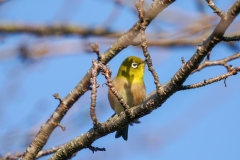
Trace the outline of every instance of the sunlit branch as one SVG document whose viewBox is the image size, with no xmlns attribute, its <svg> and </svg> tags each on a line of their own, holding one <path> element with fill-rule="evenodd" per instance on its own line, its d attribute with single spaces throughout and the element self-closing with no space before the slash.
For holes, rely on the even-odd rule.
<svg viewBox="0 0 240 160">
<path fill-rule="evenodd" d="M 201 82 L 194 84 L 188 85 L 184 85 L 179 88 L 179 90 L 182 90 L 193 89 L 205 86 L 213 83 L 216 82 L 223 80 L 226 80 L 229 76 L 236 75 L 239 71 L 240 73 L 240 67 L 235 68 L 231 67 L 230 71 L 229 71 L 225 74 L 218 76 L 217 76 L 213 78 L 208 79 L 210 80 L 205 80 L 202 82 Z M 226 87 L 226 84 L 225 85 Z"/>
<path fill-rule="evenodd" d="M 219 9 L 217 7 L 213 2 L 212 0 L 206 0 L 209 6 L 214 12 L 215 13 L 220 17 L 222 17 L 224 13 Z"/>
<path fill-rule="evenodd" d="M 220 60 L 212 61 L 207 60 L 207 58 L 201 65 L 200 64 L 198 68 L 194 70 L 191 74 L 192 74 L 203 69 L 203 68 L 211 66 L 223 66 L 227 68 L 228 70 L 229 66 L 228 64 L 227 66 L 227 62 L 234 60 L 238 58 L 240 58 L 240 52 L 237 53 L 231 56 L 224 58 Z"/>
</svg>

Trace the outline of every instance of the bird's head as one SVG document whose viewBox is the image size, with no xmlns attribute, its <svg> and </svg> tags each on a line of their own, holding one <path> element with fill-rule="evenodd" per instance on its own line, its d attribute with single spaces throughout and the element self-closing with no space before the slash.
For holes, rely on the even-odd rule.
<svg viewBox="0 0 240 160">
<path fill-rule="evenodd" d="M 138 57 L 134 56 L 129 56 L 131 57 L 127 57 L 122 63 L 119 69 L 117 77 L 118 75 L 118 77 L 122 77 L 122 76 L 126 78 L 130 81 L 137 80 L 142 80 L 144 75 L 144 73 L 145 61 Z"/>
</svg>

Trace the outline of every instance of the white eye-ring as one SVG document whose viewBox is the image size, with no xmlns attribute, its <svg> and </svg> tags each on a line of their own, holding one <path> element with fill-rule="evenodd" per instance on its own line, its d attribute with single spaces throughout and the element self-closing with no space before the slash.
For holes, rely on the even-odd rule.
<svg viewBox="0 0 240 160">
<path fill-rule="evenodd" d="M 138 64 L 134 62 L 133 62 L 131 66 L 133 67 L 131 68 L 137 68 L 138 66 Z"/>
</svg>

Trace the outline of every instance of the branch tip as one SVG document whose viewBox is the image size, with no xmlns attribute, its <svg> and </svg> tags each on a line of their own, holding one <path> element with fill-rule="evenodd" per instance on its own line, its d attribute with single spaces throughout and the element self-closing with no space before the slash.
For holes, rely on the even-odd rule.
<svg viewBox="0 0 240 160">
<path fill-rule="evenodd" d="M 183 56 L 182 58 L 181 56 L 181 61 L 183 66 L 185 63 L 186 63 Z"/>
<path fill-rule="evenodd" d="M 54 98 L 59 100 L 61 104 L 63 101 L 59 94 L 58 93 L 54 93 L 56 94 L 53 94 Z"/>
<path fill-rule="evenodd" d="M 67 128 L 59 123 L 51 122 L 49 123 L 55 126 L 59 126 L 62 130 L 63 131 L 67 130 L 65 129 Z"/>
<path fill-rule="evenodd" d="M 106 149 L 104 148 L 94 147 L 90 145 L 88 148 L 94 153 L 94 152 L 101 151 L 106 151 Z"/>
<path fill-rule="evenodd" d="M 232 76 L 238 73 L 239 71 L 240 73 L 240 66 L 236 68 L 231 67 L 233 68 L 230 70 L 225 74 L 218 76 L 214 77 L 216 78 L 211 78 L 207 80 L 203 79 L 205 80 L 202 82 L 197 83 L 189 85 L 185 85 L 185 86 L 182 85 L 179 90 L 193 89 L 196 88 L 203 87 L 203 86 L 211 84 L 218 81 L 224 80 L 225 87 L 227 86 L 226 83 L 226 79 L 230 76 Z"/>
<path fill-rule="evenodd" d="M 92 51 L 97 54 L 98 60 L 101 61 L 102 59 L 102 55 L 99 50 L 99 46 L 97 42 L 95 44 L 91 44 Z"/>
<path fill-rule="evenodd" d="M 136 3 L 136 8 L 139 14 L 139 18 L 141 22 L 140 27 L 141 27 L 140 31 L 141 35 L 141 46 L 143 53 L 145 57 L 145 62 L 147 63 L 148 69 L 151 73 L 154 79 L 154 84 L 155 82 L 157 92 L 159 96 L 163 94 L 162 92 L 161 85 L 159 79 L 159 78 L 153 67 L 152 60 L 149 53 L 148 48 L 146 41 L 146 37 L 145 33 L 146 27 L 146 23 L 144 23 L 145 14 L 143 8 L 143 6 L 144 0 L 139 0 L 139 3 Z"/>
<path fill-rule="evenodd" d="M 227 65 L 227 62 L 231 61 L 235 59 L 240 58 L 240 52 L 238 52 L 234 54 L 233 55 L 220 60 L 213 61 L 209 61 L 210 57 L 210 51 L 207 55 L 206 59 L 202 64 L 198 66 L 198 68 L 193 71 L 192 71 L 191 75 L 192 74 L 203 69 L 204 68 L 210 66 L 217 66 L 217 65 L 226 67 L 227 71 L 230 72 L 235 68 L 231 65 Z"/>
<path fill-rule="evenodd" d="M 225 87 L 227 87 L 226 82 L 227 77 L 226 79 L 225 77 L 224 82 Z"/>
</svg>

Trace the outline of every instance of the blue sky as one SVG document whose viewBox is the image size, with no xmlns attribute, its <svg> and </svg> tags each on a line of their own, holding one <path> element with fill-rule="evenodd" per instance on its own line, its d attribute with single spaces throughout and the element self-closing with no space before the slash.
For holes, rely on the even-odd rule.
<svg viewBox="0 0 240 160">
<path fill-rule="evenodd" d="M 106 147 L 106 152 L 97 152 L 93 154 L 87 149 L 80 152 L 72 159 L 136 159 L 140 160 L 151 159 L 175 160 L 179 159 L 190 160 L 200 160 L 204 159 L 219 160 L 229 159 L 234 160 L 240 159 L 239 149 L 240 145 L 240 128 L 239 87 L 240 75 L 228 77 L 226 88 L 223 81 L 218 82 L 202 88 L 177 92 L 164 103 L 159 109 L 154 110 L 151 114 L 141 118 L 141 124 L 129 128 L 129 141 L 114 138 L 115 133 L 106 136 L 94 142 L 93 146 Z M 78 83 L 90 67 L 92 59 L 97 55 L 83 51 L 83 42 L 100 43 L 105 40 L 98 37 L 89 37 L 85 38 L 70 35 L 61 37 L 57 36 L 50 37 L 48 36 L 39 38 L 30 34 L 10 34 L 3 37 L 0 44 L 0 133 L 0 155 L 4 155 L 8 152 L 23 152 L 41 126 L 51 115 L 59 103 L 53 97 L 53 93 L 59 93 L 61 97 L 66 96 Z M 62 0 L 42 1 L 20 0 L 3 3 L 0 7 L 0 19 L 1 23 L 10 22 L 49 24 L 57 22 L 76 24 L 90 28 L 107 26 L 112 30 L 125 32 L 136 22 L 138 17 L 131 7 L 136 1 L 128 1 L 130 5 L 120 10 L 119 17 L 113 20 L 113 24 L 106 24 L 106 18 L 115 9 L 112 1 L 101 2 L 96 0 L 82 1 L 73 0 L 67 3 Z M 89 114 L 90 98 L 90 92 L 87 92 L 71 109 L 61 123 L 68 128 L 64 132 L 59 128 L 55 129 L 44 149 L 63 144 L 92 128 L 92 122 Z M 153 64 L 163 84 L 168 82 L 181 65 L 181 56 L 187 61 L 196 50 L 196 46 L 191 47 L 174 47 L 170 48 L 156 47 L 150 48 Z M 199 18 L 194 1 L 177 1 L 170 6 L 154 20 L 148 28 L 148 32 L 154 33 L 156 26 L 164 30 L 175 32 L 174 20 L 176 21 L 173 15 L 178 14 Z M 23 61 L 18 55 L 18 46 L 23 43 L 35 45 L 43 41 L 48 42 L 57 49 L 62 44 L 72 44 L 79 43 L 79 49 L 72 49 L 70 53 L 66 54 L 59 53 L 54 50 L 50 50 L 50 54 L 33 60 Z M 107 98 L 107 86 L 98 88 L 97 115 L 100 122 L 106 121 L 113 113 L 109 106 Z M 226 69 L 222 67 L 210 67 L 190 76 L 184 84 L 191 84 L 226 73 Z M 135 47 L 130 46 L 115 57 L 109 64 L 115 77 L 119 66 L 124 59 L 130 55 L 135 55 L 143 58 L 141 50 Z M 236 43 L 237 49 L 232 49 L 222 42 L 211 52 L 211 59 L 216 60 L 233 54 L 239 51 L 239 43 Z M 146 67 L 145 76 L 145 81 L 148 95 L 155 89 L 152 77 Z M 219 8 L 225 11 L 232 5 L 234 1 L 219 1 L 214 1 Z M 101 53 L 110 47 L 111 43 L 100 45 Z M 239 67 L 239 59 L 228 63 Z M 97 82 L 103 84 L 106 80 L 100 75 Z M 206 13 L 211 14 L 211 10 L 206 6 Z M 171 17 L 168 13 L 174 13 Z M 49 158 L 43 156 L 43 160 Z M 240 21 L 239 16 L 236 21 Z"/>
</svg>

